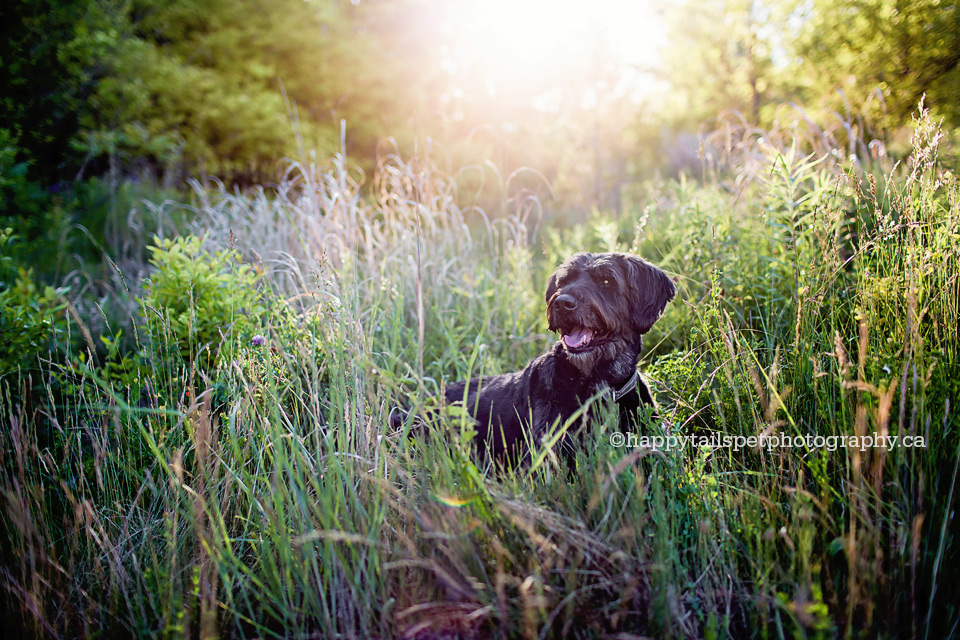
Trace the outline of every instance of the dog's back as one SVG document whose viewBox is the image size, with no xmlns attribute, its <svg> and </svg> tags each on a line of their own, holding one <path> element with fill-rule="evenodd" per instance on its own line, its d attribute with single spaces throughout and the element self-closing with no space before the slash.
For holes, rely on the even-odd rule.
<svg viewBox="0 0 960 640">
<path fill-rule="evenodd" d="M 563 349 L 558 343 L 546 354 L 532 361 L 521 371 L 499 375 L 480 377 L 447 385 L 444 395 L 446 404 L 462 404 L 476 421 L 476 435 L 474 443 L 480 456 L 490 453 L 494 459 L 503 462 L 519 462 L 525 458 L 530 444 L 534 444 L 553 426 L 562 425 L 579 411 L 584 403 L 605 389 L 609 398 L 617 403 L 623 429 L 635 421 L 642 406 L 655 406 L 655 401 L 647 385 L 639 373 L 618 389 L 596 385 L 581 376 L 578 369 L 566 359 Z M 567 451 L 580 428 L 577 424 L 562 441 Z M 590 413 L 583 413 L 581 425 L 590 419 Z"/>
</svg>

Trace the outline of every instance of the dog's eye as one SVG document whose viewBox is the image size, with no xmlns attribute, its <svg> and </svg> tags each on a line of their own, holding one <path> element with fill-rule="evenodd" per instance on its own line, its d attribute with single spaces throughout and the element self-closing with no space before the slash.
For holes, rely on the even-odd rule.
<svg viewBox="0 0 960 640">
<path fill-rule="evenodd" d="M 590 277 L 597 287 L 600 287 L 605 289 L 615 287 L 615 277 L 610 274 L 600 270 L 597 270 L 590 273 Z"/>
</svg>

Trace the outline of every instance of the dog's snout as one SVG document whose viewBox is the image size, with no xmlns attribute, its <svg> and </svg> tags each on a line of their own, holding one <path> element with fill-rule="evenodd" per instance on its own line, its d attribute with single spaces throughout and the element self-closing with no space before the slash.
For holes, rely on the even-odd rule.
<svg viewBox="0 0 960 640">
<path fill-rule="evenodd" d="M 566 311 L 574 311 L 578 306 L 577 301 L 573 296 L 566 294 L 561 294 L 556 297 L 555 302 L 561 308 Z"/>
</svg>

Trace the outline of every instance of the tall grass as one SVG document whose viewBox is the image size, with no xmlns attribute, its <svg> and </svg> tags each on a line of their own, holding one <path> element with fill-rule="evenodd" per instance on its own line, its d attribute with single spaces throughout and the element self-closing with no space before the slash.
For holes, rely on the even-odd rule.
<svg viewBox="0 0 960 640">
<path fill-rule="evenodd" d="M 295 164 L 276 189 L 237 194 L 198 186 L 193 230 L 211 251 L 237 246 L 259 270 L 265 312 L 256 318 L 265 343 L 226 333 L 213 367 L 184 355 L 162 309 L 146 308 L 136 335 L 139 366 L 113 370 L 94 354 L 43 364 L 46 395 L 29 394 L 38 381 L 8 376 L 0 408 L 0 482 L 3 504 L 2 576 L 8 625 L 27 635 L 89 635 L 381 637 L 947 637 L 958 630 L 956 502 L 960 439 L 956 431 L 960 230 L 956 178 L 937 163 L 938 128 L 921 111 L 912 156 L 895 167 L 879 157 L 853 159 L 802 124 L 759 134 L 733 125 L 705 143 L 704 181 L 649 184 L 646 210 L 615 218 L 599 214 L 575 228 L 536 230 L 535 201 L 513 201 L 500 212 L 482 212 L 428 161 L 385 157 L 368 193 L 340 155 L 327 169 Z M 547 275 L 569 252 L 588 250 L 635 250 L 677 276 L 681 294 L 648 337 L 645 364 L 665 416 L 649 435 L 921 435 L 926 446 L 914 448 L 614 448 L 615 412 L 606 410 L 569 470 L 546 450 L 543 465 L 505 475 L 477 467 L 460 417 L 445 415 L 425 433 L 390 432 L 388 412 L 396 404 L 420 407 L 443 381 L 518 368 L 548 346 L 541 290 Z"/>
</svg>

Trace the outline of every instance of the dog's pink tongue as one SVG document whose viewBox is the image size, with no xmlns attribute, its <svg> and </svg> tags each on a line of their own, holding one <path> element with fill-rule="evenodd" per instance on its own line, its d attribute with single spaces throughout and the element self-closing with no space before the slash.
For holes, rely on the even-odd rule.
<svg viewBox="0 0 960 640">
<path fill-rule="evenodd" d="M 588 343 L 592 338 L 593 332 L 587 329 L 580 329 L 573 333 L 564 335 L 563 339 L 567 347 L 578 348 Z"/>
</svg>

